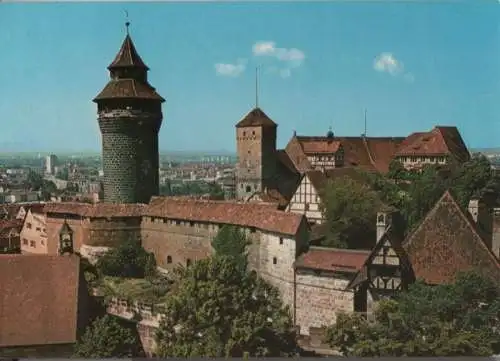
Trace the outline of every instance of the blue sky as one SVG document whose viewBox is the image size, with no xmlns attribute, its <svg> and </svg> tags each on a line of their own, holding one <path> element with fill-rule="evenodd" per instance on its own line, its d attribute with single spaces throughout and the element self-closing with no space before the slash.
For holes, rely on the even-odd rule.
<svg viewBox="0 0 500 361">
<path fill-rule="evenodd" d="M 209 3 L 9 3 L 0 5 L 0 149 L 36 151 L 65 150 L 100 150 L 100 138 L 96 117 L 96 106 L 90 101 L 108 81 L 107 66 L 116 54 L 124 37 L 124 9 L 129 13 L 131 35 L 141 56 L 151 69 L 149 77 L 152 84 L 167 101 L 164 106 L 164 121 L 160 135 L 160 149 L 165 150 L 235 150 L 234 124 L 254 106 L 255 66 L 261 65 L 259 105 L 279 124 L 278 146 L 284 146 L 295 129 L 298 134 L 323 135 L 331 125 L 337 135 L 358 135 L 363 132 L 364 108 L 367 108 L 368 136 L 400 136 L 429 129 L 436 125 L 457 125 L 469 147 L 500 147 L 500 4 L 484 0 L 466 3 L 369 2 Z"/>
</svg>

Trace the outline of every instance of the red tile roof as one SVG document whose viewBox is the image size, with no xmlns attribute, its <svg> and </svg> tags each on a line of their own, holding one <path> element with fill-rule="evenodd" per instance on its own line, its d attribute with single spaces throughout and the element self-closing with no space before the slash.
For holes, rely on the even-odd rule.
<svg viewBox="0 0 500 361">
<path fill-rule="evenodd" d="M 146 208 L 146 204 L 122 204 L 100 203 L 94 204 L 71 202 L 52 202 L 44 204 L 44 213 L 61 214 L 71 214 L 83 217 L 96 218 L 141 217 Z"/>
<path fill-rule="evenodd" d="M 256 107 L 249 112 L 243 119 L 236 124 L 236 128 L 245 127 L 260 127 L 258 126 L 267 127 L 277 127 L 277 124 L 268 117 L 260 108 Z"/>
<path fill-rule="evenodd" d="M 337 152 L 341 147 L 341 142 L 327 137 L 306 137 L 308 138 L 303 137 L 301 143 L 303 150 L 306 155 L 313 154 L 333 154 Z"/>
<path fill-rule="evenodd" d="M 175 199 L 170 197 L 158 197 L 152 197 L 151 201 L 144 214 L 148 216 L 159 217 L 182 220 L 236 225 L 244 227 L 248 227 L 289 235 L 295 235 L 303 222 L 306 222 L 303 215 L 296 214 L 277 210 L 275 205 L 271 204 L 247 203 L 241 203 L 221 201 Z"/>
<path fill-rule="evenodd" d="M 500 281 L 500 264 L 498 260 L 486 244 L 478 232 L 475 225 L 463 211 L 449 192 L 445 193 L 414 231 L 408 236 L 403 245 L 410 261 L 416 278 L 431 284 L 437 284 L 453 282 L 458 273 L 473 269 Z"/>
<path fill-rule="evenodd" d="M 357 272 L 363 265 L 370 253 L 370 251 L 361 250 L 341 249 L 317 247 L 311 247 L 308 251 L 297 258 L 295 265 L 296 268 L 301 268 L 318 270 L 329 271 L 354 272 Z"/>
<path fill-rule="evenodd" d="M 77 313 L 80 261 L 77 256 L 66 257 L 41 255 L 0 255 L 0 287 L 2 291 L 0 297 L 0 347 L 38 345 L 75 343 L 77 335 Z"/>
<path fill-rule="evenodd" d="M 423 156 L 427 155 L 432 156 L 441 156 L 452 155 L 461 161 L 467 161 L 470 157 L 469 152 L 457 128 L 453 127 L 436 126 L 432 131 L 428 132 L 413 133 L 402 143 L 396 154 L 398 156 Z"/>
</svg>

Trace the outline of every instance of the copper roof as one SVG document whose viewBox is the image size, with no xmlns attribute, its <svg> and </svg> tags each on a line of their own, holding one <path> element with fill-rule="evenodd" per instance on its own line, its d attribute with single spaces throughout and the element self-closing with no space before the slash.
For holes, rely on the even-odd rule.
<svg viewBox="0 0 500 361">
<path fill-rule="evenodd" d="M 309 269 L 327 271 L 356 272 L 362 267 L 365 261 L 370 254 L 370 251 L 361 250 L 341 249 L 317 247 L 311 247 L 308 251 L 297 258 L 295 262 L 295 267 Z"/>
<path fill-rule="evenodd" d="M 441 156 L 452 155 L 461 161 L 467 161 L 470 157 L 469 152 L 457 128 L 450 126 L 436 126 L 432 131 L 428 132 L 413 133 L 402 143 L 396 154 L 398 156 L 423 156 L 427 155 L 432 156 Z"/>
<path fill-rule="evenodd" d="M 129 34 L 127 34 L 124 40 L 120 49 L 112 63 L 108 67 L 109 71 L 115 68 L 126 67 L 133 67 L 142 68 L 146 70 L 149 70 L 139 55 L 137 51 Z"/>
<path fill-rule="evenodd" d="M 0 297 L 0 347 L 75 343 L 77 335 L 77 327 L 79 276 L 80 259 L 76 256 L 65 257 L 42 255 L 0 255 L 0 287 L 2 291 Z"/>
<path fill-rule="evenodd" d="M 256 107 L 249 112 L 243 119 L 236 124 L 236 128 L 243 127 L 259 127 L 257 126 L 266 127 L 277 127 L 277 124 L 268 117 L 260 108 Z"/>
<path fill-rule="evenodd" d="M 478 232 L 471 218 L 464 213 L 451 194 L 447 191 L 440 199 L 415 230 L 408 236 L 403 245 L 411 263 L 416 278 L 431 284 L 437 284 L 453 282 L 458 273 L 474 269 L 497 280 L 500 280 L 500 265 L 498 260 L 486 244 Z"/>
<path fill-rule="evenodd" d="M 128 79 L 118 79 L 110 80 L 103 89 L 93 100 L 95 102 L 99 100 L 119 98 L 129 98 L 146 99 L 155 100 L 163 102 L 166 100 L 156 92 L 155 88 L 144 82 L 141 82 L 135 79 Z"/>
<path fill-rule="evenodd" d="M 231 224 L 244 227 L 249 227 L 271 232 L 279 233 L 289 235 L 295 235 L 299 229 L 300 225 L 305 221 L 305 217 L 302 215 L 277 210 L 275 205 L 271 204 L 247 203 L 240 203 L 224 201 L 198 200 L 188 200 L 157 196 L 152 198 L 150 203 L 145 212 L 145 215 L 155 217 L 161 217 L 173 219 L 224 224 Z"/>
</svg>

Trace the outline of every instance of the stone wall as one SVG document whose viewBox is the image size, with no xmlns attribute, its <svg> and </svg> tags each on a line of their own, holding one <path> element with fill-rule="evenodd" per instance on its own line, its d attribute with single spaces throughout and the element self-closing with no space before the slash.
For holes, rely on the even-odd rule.
<svg viewBox="0 0 500 361">
<path fill-rule="evenodd" d="M 336 322 L 336 313 L 340 311 L 349 312 L 354 312 L 354 293 L 345 289 L 348 284 L 352 275 L 337 274 L 308 270 L 298 269 L 296 275 L 296 325 L 300 327 L 300 334 L 305 335 L 309 335 L 311 328 L 321 328 L 330 326 Z"/>
<path fill-rule="evenodd" d="M 115 218 L 110 219 L 96 218 L 90 220 L 89 228 L 90 236 L 86 245 L 98 247 L 114 247 L 128 240 L 140 242 L 141 240 L 141 217 Z"/>
<path fill-rule="evenodd" d="M 99 117 L 99 124 L 102 135 L 102 152 L 104 175 L 104 201 L 114 203 L 148 203 L 151 197 L 159 193 L 159 174 L 158 131 L 161 123 L 162 113 L 154 114 L 145 113 L 145 117 L 138 119 L 136 115 L 132 120 L 130 116 L 108 117 L 105 112 L 100 112 Z"/>
<path fill-rule="evenodd" d="M 58 252 L 59 234 L 62 226 L 65 220 L 71 228 L 73 232 L 73 242 L 75 250 L 79 250 L 81 246 L 90 242 L 89 237 L 89 233 L 90 219 L 81 217 L 66 217 L 51 215 L 47 215 L 46 223 L 47 235 L 47 254 L 57 254 Z"/>
</svg>

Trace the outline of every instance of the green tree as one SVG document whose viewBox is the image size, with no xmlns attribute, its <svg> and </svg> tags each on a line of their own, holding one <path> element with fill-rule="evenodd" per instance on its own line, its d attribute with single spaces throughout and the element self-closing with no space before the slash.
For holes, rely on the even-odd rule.
<svg viewBox="0 0 500 361">
<path fill-rule="evenodd" d="M 256 275 L 256 273 L 243 271 L 231 256 L 215 256 L 198 262 L 182 270 L 182 274 L 166 303 L 165 317 L 162 321 L 157 334 L 158 354 L 161 357 L 241 357 L 246 353 L 250 356 L 285 356 L 297 353 L 295 338 L 295 332 L 288 307 L 283 307 L 278 291 Z"/>
<path fill-rule="evenodd" d="M 214 182 L 210 183 L 208 183 L 209 193 L 211 199 L 218 200 L 224 200 L 225 198 L 224 192 L 221 186 L 218 184 Z"/>
<path fill-rule="evenodd" d="M 403 165 L 400 161 L 396 160 L 392 160 L 389 165 L 389 170 L 387 174 L 387 178 L 393 179 L 397 182 L 405 179 L 407 175 L 405 169 Z"/>
<path fill-rule="evenodd" d="M 331 347 L 338 349 L 346 356 L 376 357 L 381 356 L 490 356 L 500 351 L 500 290 L 496 282 L 475 273 L 465 273 L 458 276 L 454 284 L 447 285 L 429 286 L 419 282 L 411 286 L 407 292 L 403 292 L 397 299 L 381 301 L 375 311 L 375 322 L 370 322 L 359 314 L 339 314 L 335 325 L 328 329 L 327 340 Z"/>
<path fill-rule="evenodd" d="M 130 278 L 137 278 L 154 277 L 156 273 L 156 262 L 153 254 L 148 252 L 137 242 L 132 240 L 127 241 L 122 243 L 117 247 L 110 250 L 103 255 L 97 260 L 96 267 L 100 274 L 106 276 Z"/>
<path fill-rule="evenodd" d="M 226 225 L 221 228 L 213 239 L 211 244 L 216 255 L 232 257 L 242 267 L 242 271 L 247 269 L 247 248 L 251 243 L 242 229 L 236 226 Z"/>
<path fill-rule="evenodd" d="M 321 200 L 321 207 L 327 226 L 327 236 L 322 245 L 327 247 L 348 248 L 357 248 L 357 243 L 361 239 L 366 239 L 375 234 L 375 224 L 376 214 L 382 204 L 377 193 L 367 185 L 347 177 L 341 177 L 329 181 L 323 190 Z"/>
<path fill-rule="evenodd" d="M 117 320 L 111 316 L 106 315 L 102 317 L 95 319 L 86 329 L 84 334 L 75 346 L 74 356 L 81 358 L 99 358 L 126 357 L 143 356 L 142 347 L 136 332 L 134 332 L 129 328 L 124 326 Z"/>
</svg>

